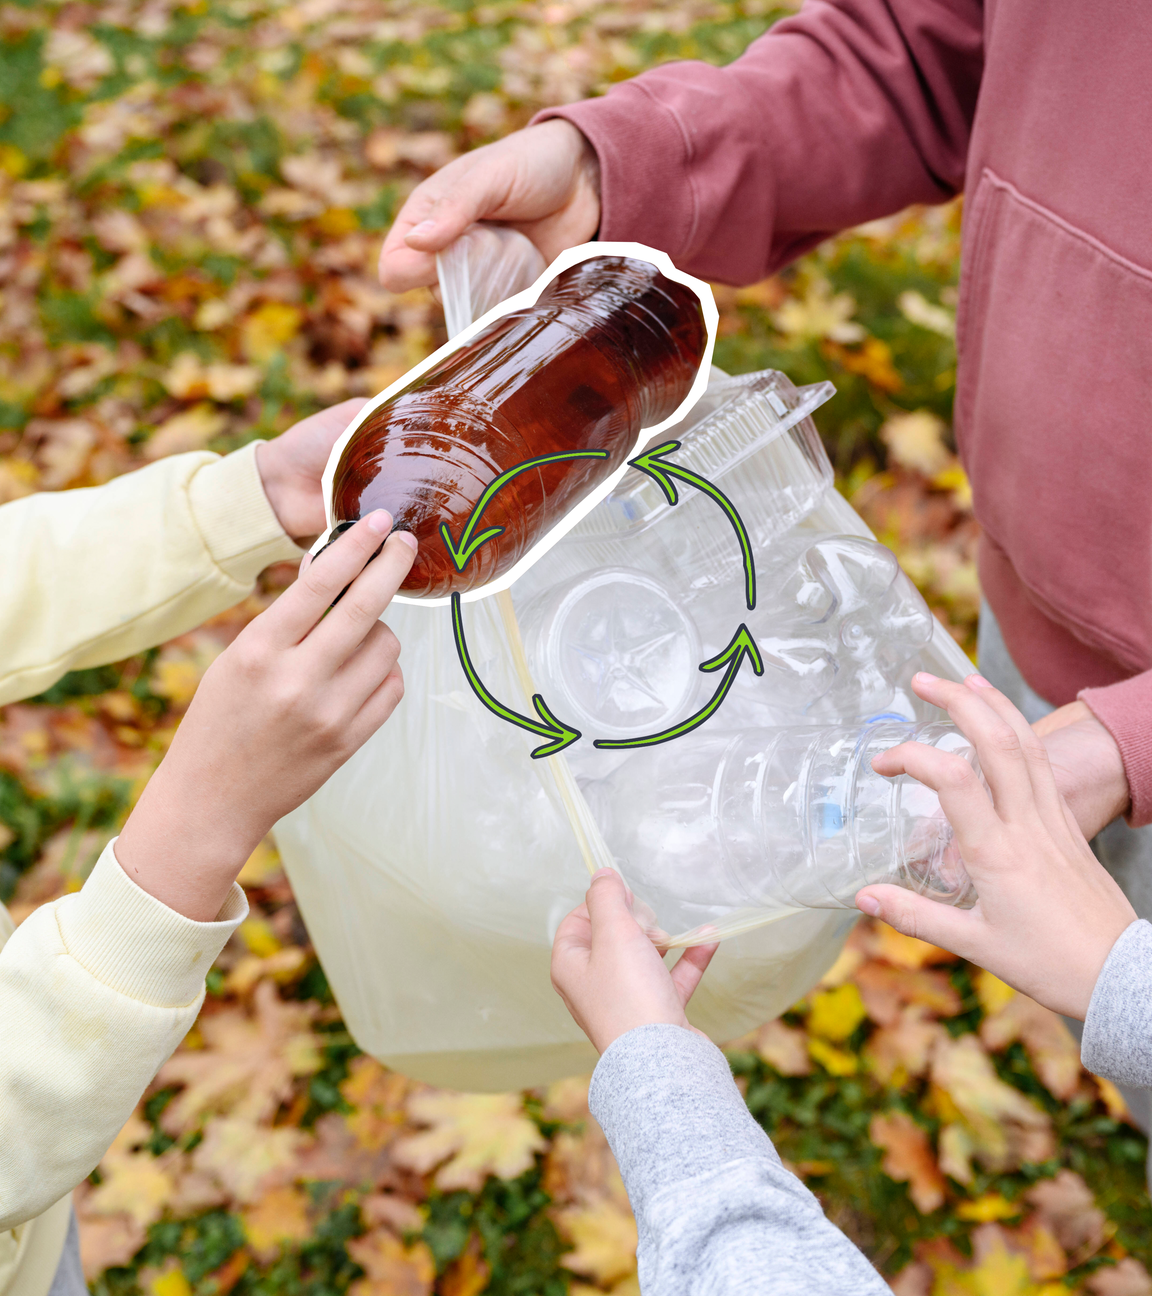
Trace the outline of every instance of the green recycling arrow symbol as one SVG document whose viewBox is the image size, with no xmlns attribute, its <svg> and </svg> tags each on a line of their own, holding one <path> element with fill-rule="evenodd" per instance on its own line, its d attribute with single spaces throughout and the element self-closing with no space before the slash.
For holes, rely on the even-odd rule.
<svg viewBox="0 0 1152 1296">
<path fill-rule="evenodd" d="M 741 551 L 745 576 L 745 596 L 748 610 L 754 610 L 756 601 L 756 582 L 754 557 L 749 536 L 736 508 L 724 493 L 715 485 L 694 472 L 677 464 L 666 461 L 664 457 L 680 448 L 681 443 L 674 440 L 662 444 L 629 461 L 629 465 L 651 476 L 660 487 L 671 505 L 678 502 L 678 492 L 673 480 L 677 478 L 703 492 L 719 504 L 733 526 Z"/>
<path fill-rule="evenodd" d="M 502 719 L 549 740 L 531 752 L 533 758 L 538 759 L 556 754 L 578 740 L 582 734 L 555 718 L 540 694 L 534 694 L 531 700 L 540 720 L 534 720 L 507 707 L 494 698 L 477 675 L 469 656 L 463 630 L 460 593 L 452 593 L 451 598 L 453 633 L 458 655 L 470 687 L 485 707 Z"/>
<path fill-rule="evenodd" d="M 761 676 L 764 670 L 762 659 L 756 642 L 745 624 L 741 623 L 729 644 L 716 656 L 700 664 L 699 669 L 703 672 L 711 672 L 726 668 L 724 677 L 717 691 L 703 708 L 676 726 L 653 735 L 621 740 L 595 740 L 593 746 L 599 749 L 621 749 L 653 746 L 683 736 L 703 724 L 718 710 L 730 690 L 745 657 L 749 660 L 756 675 Z"/>
<path fill-rule="evenodd" d="M 462 572 L 473 555 L 486 542 L 503 533 L 504 527 L 491 527 L 476 535 L 475 531 L 488 504 L 505 485 L 520 474 L 532 468 L 551 463 L 579 459 L 607 459 L 608 451 L 590 450 L 571 452 L 560 452 L 533 458 L 516 465 L 497 476 L 487 486 L 469 517 L 458 542 L 454 544 L 446 522 L 440 524 L 440 535 L 458 572 Z"/>
</svg>

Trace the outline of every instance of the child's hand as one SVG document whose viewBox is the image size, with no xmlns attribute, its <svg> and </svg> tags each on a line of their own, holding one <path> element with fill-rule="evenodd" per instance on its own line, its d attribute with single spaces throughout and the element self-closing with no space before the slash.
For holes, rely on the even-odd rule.
<svg viewBox="0 0 1152 1296">
<path fill-rule="evenodd" d="M 399 292 L 437 283 L 435 253 L 445 248 L 476 221 L 489 220 L 509 225 L 526 235 L 549 262 L 564 249 L 592 239 L 600 223 L 599 164 L 594 150 L 579 130 L 564 120 L 555 119 L 511 133 L 507 138 L 471 151 L 443 167 L 415 188 L 400 210 L 382 246 L 379 263 L 380 282 L 388 291 Z"/>
<path fill-rule="evenodd" d="M 640 1025 L 665 1022 L 691 1029 L 684 1011 L 718 945 L 688 948 L 669 973 L 659 953 L 632 915 L 630 897 L 618 872 L 604 868 L 594 875 L 584 904 L 567 916 L 557 931 L 551 963 L 552 982 L 576 1022 L 601 1054 L 619 1036 Z"/>
<path fill-rule="evenodd" d="M 326 520 L 321 480 L 333 445 L 365 403 L 365 398 L 353 398 L 305 418 L 274 439 L 260 443 L 256 451 L 257 465 L 266 496 L 286 534 L 296 540 L 311 540 L 325 530 Z"/>
<path fill-rule="evenodd" d="M 979 899 L 970 911 L 959 910 L 891 885 L 870 886 L 857 893 L 857 906 L 905 933 L 939 945 L 971 960 L 1051 1009 L 1083 1020 L 1100 970 L 1117 938 L 1137 916 L 1116 883 L 1099 864 L 1059 794 L 1044 744 L 1008 699 L 975 674 L 961 685 L 922 673 L 912 680 L 917 695 L 945 709 L 975 746 L 991 798 L 965 758 L 911 741 L 875 757 L 873 767 L 885 777 L 906 773 L 937 791 Z"/>
<path fill-rule="evenodd" d="M 380 510 L 362 519 L 302 571 L 300 577 L 271 608 L 255 619 L 208 669 L 160 767 L 147 786 L 114 848 L 119 864 L 136 883 L 171 908 L 201 922 L 214 920 L 243 862 L 276 821 L 307 799 L 386 721 L 404 694 L 397 639 L 379 619 L 412 565 L 417 545 L 409 532 L 388 535 L 392 518 Z M 330 604 L 347 587 L 345 595 L 329 613 Z"/>
</svg>

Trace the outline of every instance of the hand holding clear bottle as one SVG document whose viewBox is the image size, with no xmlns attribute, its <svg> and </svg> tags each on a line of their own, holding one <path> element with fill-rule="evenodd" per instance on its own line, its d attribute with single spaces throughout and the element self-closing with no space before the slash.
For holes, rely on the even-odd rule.
<svg viewBox="0 0 1152 1296">
<path fill-rule="evenodd" d="M 868 886 L 856 894 L 857 907 L 907 934 L 937 944 L 973 961 L 1049 1008 L 1083 1020 L 1098 976 L 1115 941 L 1137 916 L 1117 884 L 1096 860 L 1057 786 L 1044 744 L 1009 700 L 976 674 L 960 684 L 920 673 L 912 681 L 917 695 L 945 710 L 975 746 L 987 791 L 967 759 L 924 744 L 908 741 L 873 758 L 873 769 L 885 776 L 909 775 L 936 791 L 979 899 L 968 911 L 955 908 L 891 885 Z"/>
</svg>

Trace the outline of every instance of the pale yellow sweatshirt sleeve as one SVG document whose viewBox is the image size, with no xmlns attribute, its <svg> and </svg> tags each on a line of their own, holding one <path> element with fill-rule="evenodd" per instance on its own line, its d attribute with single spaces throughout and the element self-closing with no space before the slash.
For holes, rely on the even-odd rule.
<svg viewBox="0 0 1152 1296">
<path fill-rule="evenodd" d="M 39 694 L 68 671 L 115 661 L 187 631 L 247 596 L 261 570 L 273 562 L 299 558 L 303 552 L 285 535 L 264 493 L 256 463 L 256 442 L 224 458 L 205 452 L 173 456 L 99 486 L 30 496 L 0 507 L 0 704 Z"/>
<path fill-rule="evenodd" d="M 80 891 L 32 912 L 0 951 L 0 1232 L 40 1214 L 81 1182 L 96 1166 L 158 1070 L 194 1023 L 204 996 L 206 972 L 248 909 L 242 890 L 235 884 L 215 922 L 196 922 L 176 913 L 137 886 L 120 868 L 111 843 Z"/>
</svg>

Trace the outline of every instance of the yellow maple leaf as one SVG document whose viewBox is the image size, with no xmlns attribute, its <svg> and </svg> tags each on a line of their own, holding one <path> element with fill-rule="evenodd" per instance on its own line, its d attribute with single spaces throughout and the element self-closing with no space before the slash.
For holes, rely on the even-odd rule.
<svg viewBox="0 0 1152 1296">
<path fill-rule="evenodd" d="M 975 1154 L 988 1169 L 1000 1171 L 1027 1161 L 1043 1161 L 1053 1153 L 1054 1145 L 1051 1123 L 1047 1115 L 1021 1093 L 999 1079 L 990 1059 L 975 1035 L 967 1034 L 953 1040 L 944 1036 L 937 1042 L 932 1065 L 932 1081 L 954 1105 L 970 1134 Z"/>
<path fill-rule="evenodd" d="M 243 1117 L 219 1117 L 208 1122 L 203 1139 L 193 1152 L 192 1163 L 196 1170 L 209 1173 L 241 1203 L 253 1203 L 260 1197 L 263 1182 L 268 1175 L 291 1164 L 307 1137 L 302 1131 L 292 1127 L 267 1128 Z"/>
<path fill-rule="evenodd" d="M 990 1222 L 1014 1217 L 1020 1215 L 1024 1208 L 1020 1205 L 1009 1202 L 1001 1193 L 986 1193 L 975 1199 L 959 1203 L 954 1211 L 957 1217 L 964 1220 L 980 1223 Z"/>
<path fill-rule="evenodd" d="M 299 1189 L 291 1186 L 272 1189 L 255 1203 L 244 1210 L 241 1215 L 246 1237 L 251 1248 L 262 1261 L 267 1262 L 275 1258 L 282 1243 L 305 1241 L 311 1234 L 311 1222 L 308 1215 L 308 1196 Z"/>
<path fill-rule="evenodd" d="M 632 1213 L 607 1197 L 588 1205 L 558 1211 L 556 1218 L 562 1232 L 573 1244 L 574 1249 L 563 1257 L 562 1264 L 576 1273 L 589 1277 L 602 1286 L 609 1286 L 636 1272 L 637 1227 Z"/>
<path fill-rule="evenodd" d="M 369 1057 L 360 1057 L 351 1064 L 349 1076 L 340 1084 L 341 1094 L 356 1110 L 344 1119 L 359 1146 L 369 1151 L 376 1151 L 386 1146 L 396 1136 L 404 1122 L 405 1102 L 410 1085 L 404 1076 L 391 1072 Z"/>
<path fill-rule="evenodd" d="M 947 427 L 940 418 L 926 409 L 892 416 L 885 422 L 880 431 L 880 435 L 894 461 L 905 467 L 913 469 L 931 479 L 948 466 L 953 457 L 944 440 Z"/>
<path fill-rule="evenodd" d="M 397 1140 L 392 1154 L 398 1163 L 423 1174 L 439 1164 L 434 1183 L 443 1191 L 462 1189 L 478 1192 L 489 1175 L 511 1180 L 534 1165 L 534 1155 L 548 1146 L 536 1125 L 524 1115 L 522 1097 L 517 1094 L 465 1094 L 427 1091 L 411 1096 L 407 1108 L 409 1117 L 417 1124 L 429 1126 L 429 1130 Z"/>
<path fill-rule="evenodd" d="M 159 1219 L 175 1188 L 175 1180 L 163 1162 L 145 1151 L 105 1157 L 101 1165 L 103 1181 L 86 1200 L 86 1209 L 89 1213 L 108 1215 L 124 1213 L 144 1228 Z"/>
<path fill-rule="evenodd" d="M 181 1048 L 161 1069 L 157 1078 L 162 1085 L 179 1084 L 186 1086 L 165 1109 L 161 1124 L 173 1136 L 195 1129 L 203 1113 L 233 1114 L 253 1122 L 272 1117 L 280 1103 L 291 1096 L 293 1078 L 316 1072 L 322 1061 L 309 1025 L 316 1011 L 316 1004 L 286 1003 L 278 998 L 274 984 L 266 980 L 255 987 L 252 1017 L 238 1008 L 200 1017 L 199 1030 L 204 1045 L 194 1051 Z"/>
<path fill-rule="evenodd" d="M 430 1296 L 436 1273 L 434 1260 L 426 1244 L 422 1240 L 407 1247 L 390 1232 L 381 1229 L 347 1242 L 347 1249 L 352 1259 L 366 1270 L 366 1277 L 352 1284 L 348 1296 Z"/>
<path fill-rule="evenodd" d="M 811 999 L 811 1008 L 807 1021 L 808 1030 L 814 1035 L 822 1039 L 838 1043 L 847 1039 L 867 1015 L 858 987 L 853 983 L 849 982 L 834 988 L 814 994 Z"/>
<path fill-rule="evenodd" d="M 838 1048 L 824 1040 L 819 1038 L 811 1038 L 808 1042 L 808 1049 L 810 1056 L 832 1075 L 845 1076 L 856 1074 L 859 1068 L 859 1060 L 856 1055 L 846 1050 Z"/>
<path fill-rule="evenodd" d="M 298 332 L 303 320 L 303 312 L 297 307 L 283 302 L 266 302 L 250 314 L 244 321 L 241 327 L 242 345 L 247 359 L 257 363 L 266 362 L 279 352 Z"/>
<path fill-rule="evenodd" d="M 1027 1260 L 1023 1255 L 1010 1251 L 999 1239 L 973 1267 L 963 1271 L 951 1264 L 946 1263 L 937 1268 L 937 1279 L 932 1296 L 1038 1296 L 1038 1289 L 1031 1276 Z"/>
<path fill-rule="evenodd" d="M 810 279 L 803 297 L 790 297 L 773 314 L 774 325 L 791 340 L 797 342 L 827 338 L 840 343 L 857 343 L 865 338 L 865 329 L 852 319 L 856 310 L 856 302 L 849 293 L 832 294 L 830 282 L 819 277 Z"/>
</svg>

